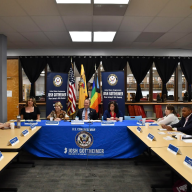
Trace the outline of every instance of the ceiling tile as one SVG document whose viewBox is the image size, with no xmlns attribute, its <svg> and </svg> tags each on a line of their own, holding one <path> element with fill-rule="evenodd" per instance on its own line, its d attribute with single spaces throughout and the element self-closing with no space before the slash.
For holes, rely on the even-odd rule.
<svg viewBox="0 0 192 192">
<path fill-rule="evenodd" d="M 59 13 L 56 6 L 56 1 L 54 0 L 31 0 L 33 1 L 25 0 L 17 0 L 18 2 L 28 14 L 29 15 L 47 15 L 54 16 L 59 15 Z"/>
<path fill-rule="evenodd" d="M 66 27 L 68 31 L 92 31 L 92 17 L 90 16 L 63 16 L 63 19 Z"/>
<path fill-rule="evenodd" d="M 189 34 L 181 38 L 177 41 L 175 42 L 180 43 L 192 43 L 192 33 Z"/>
<path fill-rule="evenodd" d="M 0 20 L 0 32 L 1 34 L 5 34 L 9 32 L 16 32 L 14 29 L 4 22 L 5 21 Z"/>
<path fill-rule="evenodd" d="M 159 16 L 177 17 L 183 17 L 183 18 L 188 16 L 188 15 L 192 14 L 192 9 L 190 9 L 191 4 L 192 6 L 192 1 L 190 0 L 170 0 L 168 3 L 162 10 L 158 15 Z"/>
<path fill-rule="evenodd" d="M 102 15 L 107 16 L 105 15 L 116 16 L 124 16 L 125 13 L 127 8 L 127 5 L 122 5 L 112 4 L 114 5 L 110 4 L 112 5 L 108 4 L 104 4 L 100 5 L 98 4 L 94 4 L 93 7 L 93 15 Z"/>
<path fill-rule="evenodd" d="M 7 33 L 6 35 L 8 40 L 12 41 L 13 42 L 28 42 L 28 40 L 20 34 L 18 33 Z"/>
<path fill-rule="evenodd" d="M 45 32 L 45 34 L 53 44 L 68 43 L 72 42 L 71 41 L 71 38 L 68 32 Z"/>
<path fill-rule="evenodd" d="M 120 32 L 118 31 L 114 39 L 114 42 L 133 42 L 140 34 L 140 32 Z"/>
<path fill-rule="evenodd" d="M 12 27 L 19 32 L 35 31 L 40 31 L 40 30 L 37 26 L 32 20 L 31 18 L 27 17 L 4 17 L 1 19 Z"/>
<path fill-rule="evenodd" d="M 42 31 L 66 31 L 66 29 L 64 25 L 64 22 L 63 22 L 61 17 L 59 16 L 32 16 L 32 18 L 34 21 L 39 27 Z"/>
<path fill-rule="evenodd" d="M 28 33 L 21 33 L 25 38 L 34 43 L 42 42 L 46 42 L 50 40 L 45 36 L 45 34 L 41 32 L 30 32 Z"/>
<path fill-rule="evenodd" d="M 1 0 L 0 3 L 0 16 L 24 16 L 28 15 L 26 13 L 16 1 L 17 0 Z"/>
<path fill-rule="evenodd" d="M 184 19 L 182 18 L 171 18 L 161 17 L 157 17 L 155 18 L 154 18 L 152 22 L 146 27 L 144 31 L 147 32 L 166 32 L 172 28 L 181 21 Z"/>
<path fill-rule="evenodd" d="M 120 25 L 123 18 L 124 17 L 118 16 L 94 16 L 93 19 L 93 31 L 117 31 Z"/>
<path fill-rule="evenodd" d="M 183 22 L 181 22 L 171 29 L 169 32 L 192 32 L 192 18 L 185 18 L 185 19 L 181 21 Z"/>
<path fill-rule="evenodd" d="M 125 14 L 125 16 L 156 16 L 158 13 L 166 4 L 169 0 L 131 0 L 128 6 L 127 10 Z"/>
<path fill-rule="evenodd" d="M 163 35 L 164 35 L 164 33 L 150 32 L 144 32 L 140 34 L 135 41 L 136 42 L 154 42 L 155 41 Z"/>
<path fill-rule="evenodd" d="M 81 15 L 79 16 L 87 15 L 92 16 L 93 14 L 93 5 L 89 4 L 91 5 L 83 4 L 58 4 L 57 7 L 61 15 L 65 16 L 67 15 L 72 16 Z"/>
<path fill-rule="evenodd" d="M 120 27 L 119 31 L 135 31 L 140 32 L 144 30 L 148 24 L 152 21 L 153 17 L 124 17 L 124 18 Z"/>
<path fill-rule="evenodd" d="M 151 46 L 149 47 L 154 48 L 162 48 L 160 49 L 165 48 L 163 49 L 167 48 L 167 46 L 171 43 L 167 42 L 155 42 L 149 45 Z"/>
<path fill-rule="evenodd" d="M 134 42 L 131 44 L 131 48 L 148 48 L 151 43 L 145 42 Z"/>
<path fill-rule="evenodd" d="M 175 42 L 170 44 L 166 47 L 169 48 L 180 48 L 189 44 L 191 43 L 181 42 Z"/>
<path fill-rule="evenodd" d="M 166 33 L 158 39 L 157 40 L 156 42 L 161 42 L 159 43 L 163 42 L 161 43 L 171 42 L 169 43 L 177 41 L 179 39 L 187 34 L 188 33 Z"/>
</svg>

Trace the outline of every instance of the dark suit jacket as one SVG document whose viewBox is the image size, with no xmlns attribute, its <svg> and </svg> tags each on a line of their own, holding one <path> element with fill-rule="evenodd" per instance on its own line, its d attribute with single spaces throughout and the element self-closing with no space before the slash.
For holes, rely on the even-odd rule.
<svg viewBox="0 0 192 192">
<path fill-rule="evenodd" d="M 108 120 L 106 119 L 111 117 L 111 116 L 109 111 L 107 110 L 106 109 L 103 115 L 103 120 Z M 117 114 L 116 115 L 117 118 L 122 117 L 123 117 L 123 115 L 121 111 L 119 110 Z"/>
<path fill-rule="evenodd" d="M 89 115 L 91 120 L 97 120 L 98 119 L 97 115 L 96 110 L 95 110 L 91 108 L 90 109 L 89 107 L 90 111 Z M 84 108 L 80 108 L 82 109 L 79 109 L 76 116 L 80 117 L 79 118 L 79 120 L 82 120 L 82 115 Z"/>
<path fill-rule="evenodd" d="M 185 120 L 186 120 L 183 116 L 180 121 L 176 124 L 171 125 L 172 128 L 177 128 L 177 130 L 189 135 L 192 135 L 192 115 L 191 115 L 188 120 L 184 128 L 183 125 L 185 124 Z"/>
</svg>

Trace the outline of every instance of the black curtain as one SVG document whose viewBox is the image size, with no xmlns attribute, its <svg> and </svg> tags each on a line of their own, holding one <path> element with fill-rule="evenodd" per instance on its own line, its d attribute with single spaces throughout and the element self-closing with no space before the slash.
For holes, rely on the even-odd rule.
<svg viewBox="0 0 192 192">
<path fill-rule="evenodd" d="M 136 79 L 137 83 L 137 88 L 135 100 L 136 101 L 138 102 L 143 97 L 142 94 L 140 84 L 143 80 L 147 74 L 147 73 L 150 69 L 153 63 L 153 61 L 151 57 L 129 57 L 128 59 L 129 65 L 135 79 Z"/>
<path fill-rule="evenodd" d="M 48 57 L 47 58 L 47 63 L 49 66 L 52 72 L 59 72 L 68 73 L 70 69 L 71 65 L 71 57 L 69 56 L 50 56 Z"/>
<path fill-rule="evenodd" d="M 119 56 L 120 57 L 112 56 L 103 56 L 102 59 L 102 63 L 103 67 L 106 72 L 111 71 L 119 71 L 124 69 L 127 63 L 127 58 L 122 56 L 123 57 Z"/>
<path fill-rule="evenodd" d="M 44 69 L 45 68 L 47 63 L 46 64 L 46 59 L 45 57 L 41 57 L 29 56 L 27 57 L 20 57 L 20 62 L 23 69 L 26 75 L 31 83 L 31 85 L 30 96 L 35 97 L 35 86 L 34 86 L 36 81 L 39 77 L 41 73 Z"/>
<path fill-rule="evenodd" d="M 97 70 L 97 67 L 98 69 L 101 59 L 100 57 L 92 56 L 91 57 L 87 56 L 76 56 L 78 57 L 74 57 L 73 60 L 75 63 L 77 69 L 80 74 L 81 74 L 81 64 L 83 64 L 86 78 L 86 82 L 88 82 L 91 78 L 95 72 L 95 65 Z"/>
<path fill-rule="evenodd" d="M 155 65 L 158 73 L 162 81 L 162 88 L 163 86 L 162 93 L 162 99 L 164 95 L 165 93 L 167 98 L 167 90 L 166 85 L 169 80 L 174 72 L 177 66 L 179 61 L 178 58 L 170 57 L 158 57 L 160 58 L 155 58 Z"/>
<path fill-rule="evenodd" d="M 189 97 L 188 101 L 191 101 L 191 92 L 192 76 L 192 58 L 181 58 L 180 61 L 180 65 L 183 73 L 188 83 L 188 91 Z"/>
</svg>

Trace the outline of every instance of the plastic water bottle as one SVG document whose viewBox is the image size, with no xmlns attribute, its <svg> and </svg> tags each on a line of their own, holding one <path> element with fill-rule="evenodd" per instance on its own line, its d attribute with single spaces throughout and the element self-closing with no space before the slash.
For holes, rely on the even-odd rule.
<svg viewBox="0 0 192 192">
<path fill-rule="evenodd" d="M 17 117 L 17 128 L 20 128 L 21 126 L 21 116 L 19 114 Z"/>
</svg>

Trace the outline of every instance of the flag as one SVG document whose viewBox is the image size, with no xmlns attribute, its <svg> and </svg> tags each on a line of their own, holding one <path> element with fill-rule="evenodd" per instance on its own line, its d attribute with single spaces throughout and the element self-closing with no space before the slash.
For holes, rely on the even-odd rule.
<svg viewBox="0 0 192 192">
<path fill-rule="evenodd" d="M 75 83 L 74 72 L 73 74 L 72 64 L 69 72 L 69 80 L 68 95 L 67 109 L 67 113 L 69 116 L 74 114 L 76 111 L 76 96 Z"/>
<path fill-rule="evenodd" d="M 101 97 L 99 85 L 97 74 L 96 72 L 95 74 L 92 88 L 91 99 L 91 105 L 90 107 L 96 110 L 97 114 L 99 110 L 99 105 L 101 102 Z"/>
<path fill-rule="evenodd" d="M 87 92 L 86 79 L 83 65 L 81 63 L 81 73 L 79 85 L 79 107 L 78 105 L 79 109 L 84 108 L 84 101 L 88 96 Z"/>
</svg>

